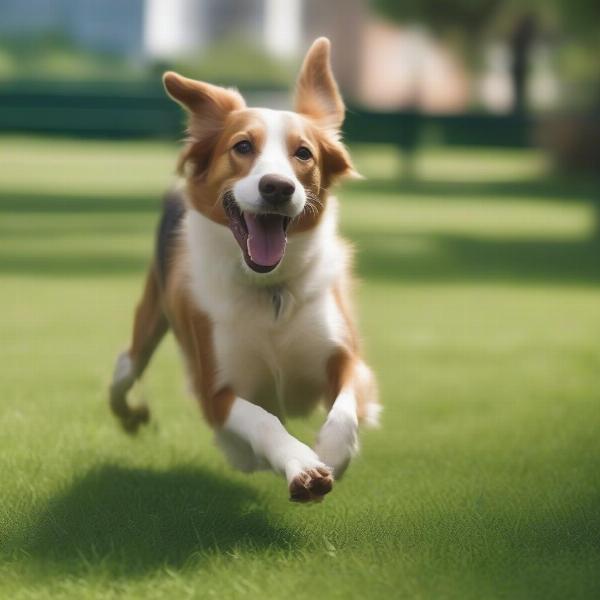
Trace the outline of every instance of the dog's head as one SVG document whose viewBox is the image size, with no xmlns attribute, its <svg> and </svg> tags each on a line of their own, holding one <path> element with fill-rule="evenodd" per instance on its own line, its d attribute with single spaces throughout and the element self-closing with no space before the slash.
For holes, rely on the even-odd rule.
<svg viewBox="0 0 600 600">
<path fill-rule="evenodd" d="M 180 160 L 180 167 L 187 177 L 190 201 L 195 209 L 214 221 L 230 228 L 249 268 L 256 272 L 265 273 L 274 270 L 284 257 L 288 235 L 308 230 L 316 226 L 324 209 L 327 198 L 326 189 L 340 177 L 354 174 L 349 155 L 340 141 L 340 129 L 344 119 L 345 109 L 331 70 L 329 57 L 330 47 L 327 38 L 320 38 L 313 43 L 306 56 L 298 78 L 295 94 L 295 112 L 248 108 L 239 92 L 184 78 L 173 72 L 166 72 L 163 79 L 168 94 L 189 112 L 189 140 Z"/>
</svg>

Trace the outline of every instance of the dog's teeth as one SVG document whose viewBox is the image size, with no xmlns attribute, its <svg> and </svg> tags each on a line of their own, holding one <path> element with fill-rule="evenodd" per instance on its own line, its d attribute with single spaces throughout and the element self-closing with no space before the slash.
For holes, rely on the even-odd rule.
<svg viewBox="0 0 600 600">
<path fill-rule="evenodd" d="M 251 250 L 250 247 L 250 236 L 248 236 L 246 244 L 247 246 L 247 251 L 249 256 L 251 260 L 254 260 L 252 256 Z"/>
</svg>

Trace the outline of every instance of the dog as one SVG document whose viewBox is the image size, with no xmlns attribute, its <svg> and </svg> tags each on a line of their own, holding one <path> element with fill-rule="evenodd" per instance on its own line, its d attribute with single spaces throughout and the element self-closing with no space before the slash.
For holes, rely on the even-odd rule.
<svg viewBox="0 0 600 600">
<path fill-rule="evenodd" d="M 358 423 L 375 424 L 380 411 L 374 374 L 361 358 L 357 331 L 351 308 L 351 247 L 337 235 L 337 200 L 328 194 L 331 186 L 343 178 L 356 176 L 349 153 L 339 139 L 346 110 L 331 69 L 329 39 L 318 38 L 306 54 L 295 88 L 295 112 L 247 107 L 240 93 L 168 72 L 162 77 L 167 94 L 188 112 L 188 136 L 178 164 L 182 183 L 167 194 L 157 236 L 156 255 L 148 273 L 143 294 L 135 313 L 131 345 L 117 359 L 110 391 L 110 407 L 127 431 L 134 432 L 150 418 L 147 406 L 127 404 L 127 393 L 145 369 L 163 336 L 171 328 L 181 348 L 193 392 L 229 463 L 245 472 L 268 468 L 285 477 L 291 501 L 320 501 L 344 472 L 358 448 Z M 328 412 L 313 449 L 292 436 L 283 425 L 286 416 L 309 414 L 322 401 Z"/>
</svg>

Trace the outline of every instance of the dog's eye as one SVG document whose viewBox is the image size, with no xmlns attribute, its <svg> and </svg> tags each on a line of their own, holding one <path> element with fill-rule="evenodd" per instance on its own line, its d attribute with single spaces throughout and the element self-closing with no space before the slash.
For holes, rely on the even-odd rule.
<svg viewBox="0 0 600 600">
<path fill-rule="evenodd" d="M 312 158 L 312 154 L 310 150 L 306 147 L 304 146 L 300 146 L 302 147 L 298 148 L 294 156 L 303 161 L 307 161 Z"/>
<path fill-rule="evenodd" d="M 251 153 L 253 149 L 252 145 L 249 141 L 245 140 L 242 140 L 234 145 L 233 148 L 238 154 L 242 154 L 243 155 Z"/>
</svg>

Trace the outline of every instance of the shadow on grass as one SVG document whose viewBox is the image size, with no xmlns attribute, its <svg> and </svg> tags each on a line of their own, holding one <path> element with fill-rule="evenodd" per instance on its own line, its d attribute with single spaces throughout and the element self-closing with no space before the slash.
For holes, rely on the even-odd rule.
<svg viewBox="0 0 600 600">
<path fill-rule="evenodd" d="M 294 547 L 296 540 L 290 531 L 277 526 L 261 507 L 256 493 L 251 487 L 223 478 L 212 472 L 198 468 L 174 468 L 167 471 L 127 468 L 108 465 L 89 472 L 72 483 L 69 488 L 52 498 L 41 512 L 34 516 L 32 525 L 16 532 L 5 541 L 10 554 L 24 554 L 40 567 L 51 565 L 52 572 L 73 572 L 91 567 L 101 567 L 115 576 L 134 576 L 160 567 L 183 568 L 188 563 L 197 564 L 210 555 L 271 548 L 286 549 Z"/>
<path fill-rule="evenodd" d="M 588 201 L 597 198 L 600 185 L 591 178 L 576 180 L 552 177 L 544 179 L 525 179 L 521 181 L 479 181 L 475 182 L 455 181 L 427 181 L 416 179 L 369 179 L 353 183 L 347 187 L 353 192 L 363 194 L 374 193 L 378 194 L 426 196 L 450 200 L 469 200 L 475 197 L 485 203 L 485 198 L 496 199 L 501 198 L 504 202 L 513 200 L 521 202 L 525 199 L 533 201 L 551 201 L 564 202 L 569 200 Z"/>
<path fill-rule="evenodd" d="M 152 249 L 150 245 L 146 256 L 105 254 L 101 253 L 83 256 L 73 253 L 27 256 L 5 256 L 0 259 L 0 273 L 15 275 L 34 275 L 48 277 L 54 276 L 81 277 L 106 276 L 141 274 L 147 269 L 152 258 Z"/>
<path fill-rule="evenodd" d="M 357 257 L 359 272 L 363 279 L 386 280 L 408 282 L 448 283 L 470 281 L 495 282 L 600 285 L 600 240 L 592 238 L 579 240 L 536 239 L 524 240 L 503 240 L 444 234 L 420 235 L 367 234 L 354 231 L 351 237 L 360 250 Z M 425 250 L 411 250 L 410 240 L 424 243 Z"/>
<path fill-rule="evenodd" d="M 0 213 L 15 214 L 31 213 L 52 215 L 67 214 L 71 215 L 82 214 L 101 214 L 144 213 L 159 214 L 161 203 L 161 190 L 157 190 L 157 195 L 153 197 L 130 195 L 120 197 L 113 195 L 95 195 L 91 193 L 84 196 L 71 196 L 63 194 L 47 193 L 18 193 L 0 192 Z"/>
</svg>

